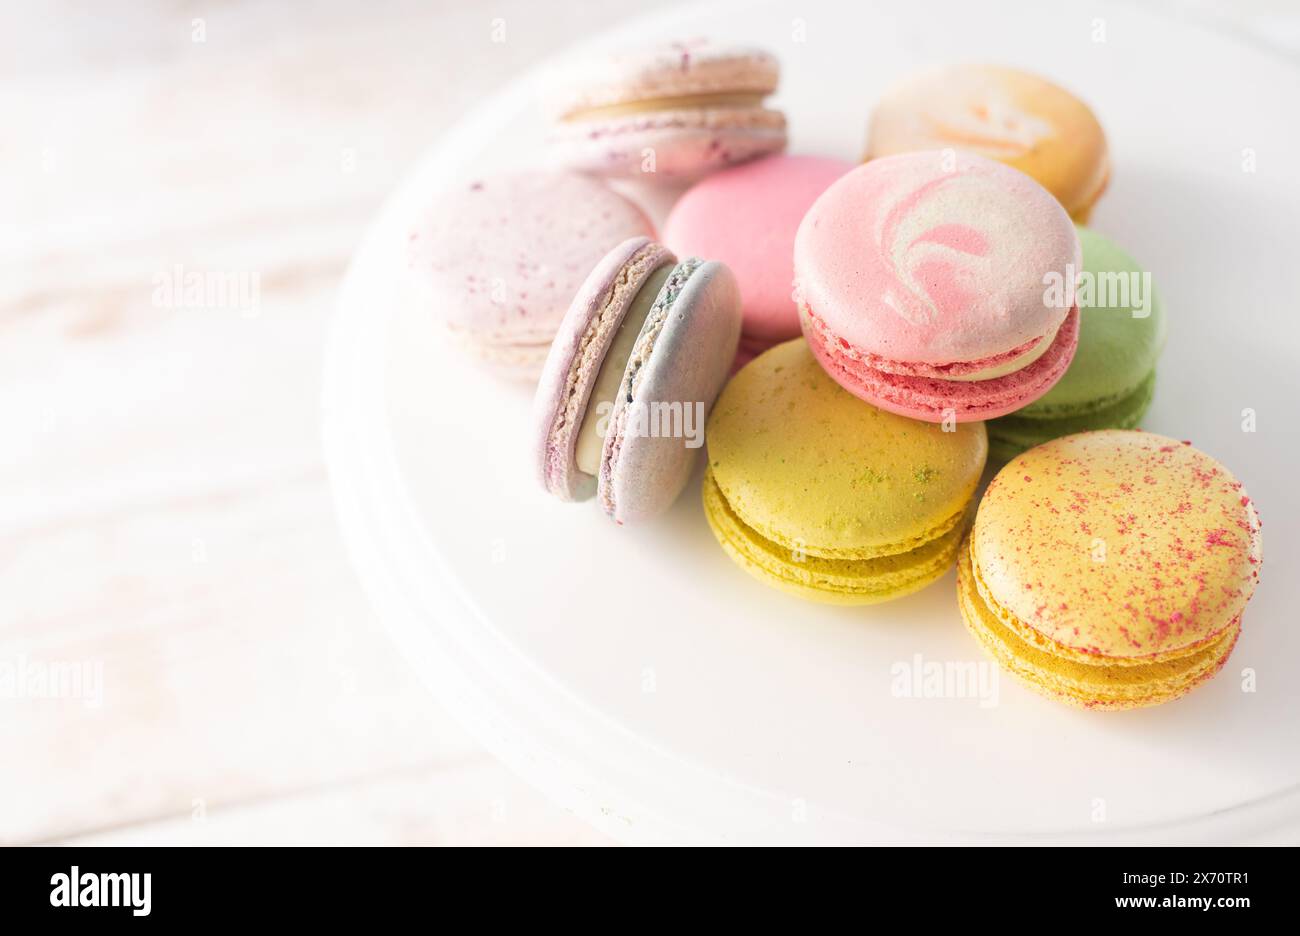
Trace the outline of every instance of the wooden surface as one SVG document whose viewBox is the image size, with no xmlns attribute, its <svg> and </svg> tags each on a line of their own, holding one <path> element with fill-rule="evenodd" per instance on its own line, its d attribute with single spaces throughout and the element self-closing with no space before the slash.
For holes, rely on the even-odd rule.
<svg viewBox="0 0 1300 936">
<path fill-rule="evenodd" d="M 566 6 L 507 0 L 490 4 L 440 2 L 355 4 L 135 2 L 98 15 L 94 4 L 7 4 L 0 37 L 0 98 L 7 128 L 0 142 L 0 407 L 0 665 L 75 663 L 102 667 L 102 705 L 17 691 L 0 698 L 0 844 L 55 841 L 596 842 L 601 837 L 515 779 L 453 724 L 410 674 L 369 612 L 338 539 L 320 454 L 318 400 L 323 343 L 339 278 L 366 223 L 422 150 L 481 97 L 577 35 L 612 25 L 640 6 L 624 0 Z M 185 271 L 258 274 L 261 294 L 255 308 L 160 306 L 154 287 L 180 263 Z M 495 18 L 504 20 L 506 42 L 491 41 Z"/>
<path fill-rule="evenodd" d="M 601 837 L 521 783 L 470 740 L 421 689 L 373 619 L 349 568 L 336 530 L 317 439 L 321 351 L 338 281 L 366 223 L 422 150 L 486 94 L 540 58 L 646 8 L 643 0 L 317 3 L 138 2 L 101 6 L 63 2 L 6 5 L 0 37 L 0 213 L 0 589 L 0 667 L 68 663 L 99 668 L 103 699 L 39 698 L 17 690 L 0 696 L 0 844 L 82 840 L 102 842 L 598 842 Z M 260 299 L 252 309 L 159 303 L 154 286 L 181 270 L 259 277 Z"/>
</svg>

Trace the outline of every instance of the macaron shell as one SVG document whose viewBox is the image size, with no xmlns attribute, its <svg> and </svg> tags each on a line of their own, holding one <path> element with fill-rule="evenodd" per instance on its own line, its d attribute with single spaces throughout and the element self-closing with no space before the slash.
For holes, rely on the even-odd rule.
<svg viewBox="0 0 1300 936">
<path fill-rule="evenodd" d="M 783 151 L 787 142 L 785 118 L 780 112 L 759 107 L 740 108 L 712 108 L 638 113 L 609 119 L 559 125 L 553 132 L 548 143 L 555 163 L 582 172 L 613 178 L 635 177 L 645 180 L 688 183 L 718 169 Z"/>
<path fill-rule="evenodd" d="M 1069 217 L 1049 193 L 1025 174 L 993 161 L 965 153 L 924 152 L 872 160 L 833 183 L 807 213 L 796 235 L 794 261 L 798 301 L 816 315 L 836 338 L 859 353 L 895 362 L 943 367 L 962 362 L 979 362 L 1031 346 L 1060 327 L 1070 309 L 1066 303 L 1048 301 L 1050 276 L 1067 285 L 1081 265 L 1079 241 Z"/>
<path fill-rule="evenodd" d="M 1184 443 L 1149 433 L 1114 430 L 1066 436 L 1029 450 L 1001 469 L 983 496 L 971 535 L 973 575 L 986 602 L 1024 640 L 1065 659 L 1142 663 L 1156 662 L 1193 655 L 1223 636 L 1241 614 L 1257 582 L 1261 551 L 1259 519 L 1241 484 L 1218 462 Z"/>
<path fill-rule="evenodd" d="M 906 152 L 954 147 L 996 159 L 1027 173 L 1050 191 L 1074 218 L 1082 222 L 1107 185 L 1110 170 L 1107 142 L 1101 126 L 1090 109 L 1070 92 L 1036 75 L 1011 68 L 985 65 L 958 65 L 939 68 L 910 77 L 886 92 L 873 112 L 868 143 L 868 159 Z"/>
<path fill-rule="evenodd" d="M 830 338 L 805 315 L 803 320 L 808 342 L 821 364 L 837 383 L 855 396 L 889 412 L 928 422 L 943 422 L 951 417 L 958 423 L 987 420 L 1012 413 L 1045 394 L 1061 377 L 1069 366 L 1077 345 L 1079 316 L 1077 310 L 1072 310 L 1058 331 L 1049 349 L 1029 366 L 1001 377 L 986 380 L 963 382 L 905 375 L 876 370 L 852 357 L 851 352 Z"/>
<path fill-rule="evenodd" d="M 598 489 L 601 506 L 618 523 L 634 523 L 657 517 L 671 506 L 688 480 L 703 441 L 706 418 L 726 379 L 737 347 L 740 330 L 740 296 L 734 276 L 725 265 L 710 261 L 699 264 L 680 287 L 670 278 L 663 292 L 680 289 L 667 305 L 656 333 L 656 313 L 652 310 L 628 366 L 629 374 L 609 419 Z M 681 403 L 683 437 L 657 435 L 635 430 L 637 407 L 644 415 L 653 405 Z M 652 415 L 645 425 L 656 424 Z M 684 436 L 688 429 L 694 438 Z"/>
<path fill-rule="evenodd" d="M 970 422 L 946 433 L 938 426 L 907 419 L 862 403 L 837 385 L 818 364 L 802 338 L 777 346 L 754 360 L 732 379 L 720 397 L 708 426 L 709 465 L 717 484 L 736 515 L 765 538 L 787 549 L 830 559 L 864 559 L 910 551 L 947 533 L 962 522 L 988 454 L 984 425 Z"/>
<path fill-rule="evenodd" d="M 703 496 L 705 515 L 716 538 L 726 553 L 743 569 L 766 584 L 798 597 L 823 603 L 860 605 L 888 601 L 915 592 L 945 574 L 952 565 L 965 529 L 964 524 L 955 525 L 947 532 L 908 551 L 869 559 L 833 559 L 811 555 L 782 546 L 764 537 L 742 520 L 733 510 L 718 486 L 711 470 L 704 475 Z"/>
<path fill-rule="evenodd" d="M 676 259 L 667 249 L 643 236 L 623 241 L 600 260 L 577 292 L 553 342 L 534 399 L 534 443 L 539 481 L 549 492 L 565 500 L 583 500 L 595 495 L 597 478 L 578 469 L 575 460 L 575 441 L 589 404 L 591 392 L 610 345 L 630 305 L 651 273 Z"/>
<path fill-rule="evenodd" d="M 717 42 L 704 38 L 692 38 L 650 46 L 612 50 L 604 55 L 572 61 L 550 75 L 552 108 L 558 114 L 570 114 L 587 109 L 696 95 L 735 93 L 766 94 L 775 90 L 779 80 L 779 63 L 773 55 L 757 47 Z"/>
<path fill-rule="evenodd" d="M 525 172 L 472 179 L 443 191 L 409 235 L 407 296 L 453 332 L 461 343 L 477 349 L 476 356 L 523 378 L 536 379 L 558 328 L 577 289 L 608 250 L 628 238 L 653 234 L 653 227 L 638 207 L 600 182 L 575 173 Z"/>
<path fill-rule="evenodd" d="M 663 224 L 662 241 L 681 256 L 696 255 L 720 260 L 733 269 L 740 285 L 743 304 L 742 345 L 758 351 L 800 335 L 797 307 L 792 297 L 794 237 L 802 219 L 815 200 L 833 182 L 855 167 L 852 162 L 824 157 L 784 155 L 760 159 L 711 174 L 682 195 Z"/>
<path fill-rule="evenodd" d="M 1239 617 L 1217 637 L 1192 653 L 1169 660 L 1109 666 L 1105 660 L 1089 660 L 1054 654 L 1032 641 L 1025 640 L 984 601 L 973 573 L 968 541 L 962 544 L 958 559 L 958 591 L 960 611 L 968 631 L 999 664 L 1041 694 L 1078 707 L 1103 710 L 1122 710 L 1174 701 L 1217 673 L 1224 666 L 1238 639 L 1241 627 Z"/>
</svg>

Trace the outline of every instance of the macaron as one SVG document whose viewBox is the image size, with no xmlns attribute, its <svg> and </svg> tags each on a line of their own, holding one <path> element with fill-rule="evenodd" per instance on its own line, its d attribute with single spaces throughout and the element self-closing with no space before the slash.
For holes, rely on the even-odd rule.
<svg viewBox="0 0 1300 936">
<path fill-rule="evenodd" d="M 1043 695 L 1084 708 L 1121 709 L 1165 703 L 1183 695 L 1221 670 L 1240 634 L 1242 613 L 1257 584 L 1262 553 L 1259 518 L 1241 483 L 1219 462 L 1185 442 L 1133 430 L 1106 430 L 1061 437 L 1025 452 L 1000 470 L 984 494 L 959 562 L 958 589 L 961 612 L 967 628 L 998 663 Z"/>
<path fill-rule="evenodd" d="M 605 513 L 620 524 L 649 520 L 668 509 L 684 488 L 703 442 L 707 415 L 728 374 L 740 333 L 740 298 L 735 278 L 724 264 L 692 258 L 679 261 L 667 248 L 642 236 L 619 244 L 596 264 L 574 297 L 551 348 L 537 391 L 534 409 L 536 467 L 542 487 L 568 502 L 596 497 Z"/>
<path fill-rule="evenodd" d="M 845 160 L 810 155 L 777 155 L 718 171 L 695 184 L 678 199 L 663 225 L 662 242 L 680 255 L 708 256 L 726 263 L 736 275 L 741 289 L 743 319 L 740 358 L 748 359 L 774 345 L 800 336 L 799 314 L 792 295 L 794 239 L 799 223 L 813 203 L 831 183 L 855 167 Z"/>
<path fill-rule="evenodd" d="M 988 425 L 991 457 L 1003 462 L 1033 446 L 1064 435 L 1100 429 L 1137 427 L 1154 395 L 1156 363 L 1165 342 L 1166 325 L 1163 307 L 1147 273 L 1120 247 L 1088 228 L 1078 230 L 1082 248 L 1083 273 L 1075 293 L 1080 310 L 1079 344 L 1073 360 L 1063 377 L 1043 396 L 1014 413 L 991 421 Z"/>
<path fill-rule="evenodd" d="M 1046 189 L 1018 170 L 973 154 L 935 151 L 886 157 L 864 164 L 836 181 L 818 198 L 799 226 L 794 249 L 795 289 L 803 330 L 814 353 L 838 383 L 860 398 L 897 414 L 934 422 L 985 420 L 1017 410 L 1045 394 L 1065 372 L 1077 346 L 1079 316 L 1070 287 L 1080 266 L 1080 242 L 1068 215 Z"/>
<path fill-rule="evenodd" d="M 650 182 L 683 183 L 729 165 L 783 150 L 786 144 L 786 122 L 782 112 L 765 106 L 764 99 L 776 90 L 779 78 L 779 62 L 762 49 L 697 39 L 611 53 L 599 59 L 578 61 L 555 77 L 552 109 L 556 116 L 549 142 L 555 159 L 566 167 L 612 178 L 634 176 Z"/>
<path fill-rule="evenodd" d="M 878 103 L 871 118 L 866 157 L 870 159 L 911 151 L 956 148 L 996 159 L 1029 174 L 1052 193 L 1077 222 L 1086 222 L 1090 211 L 1107 186 L 1110 173 L 1108 146 L 1102 127 L 1088 106 L 1064 89 L 1036 75 L 1013 68 L 988 65 L 968 64 L 945 66 L 911 76 L 888 90 Z"/>
<path fill-rule="evenodd" d="M 528 172 L 472 178 L 441 192 L 408 233 L 407 296 L 419 309 L 439 323 L 470 357 L 503 377 L 536 381 L 570 300 L 594 265 L 613 247 L 631 237 L 654 235 L 651 223 L 638 207 L 597 180 L 569 172 Z"/>
<path fill-rule="evenodd" d="M 756 358 L 732 378 L 716 403 L 707 428 L 708 464 L 703 483 L 704 512 L 718 542 L 735 563 L 761 582 L 802 598 L 834 604 L 866 604 L 891 600 L 920 589 L 950 570 L 969 520 L 971 504 L 988 453 L 983 423 L 969 423 L 944 432 L 939 426 L 902 417 L 866 404 L 840 388 L 817 362 L 803 338 L 778 345 Z"/>
</svg>

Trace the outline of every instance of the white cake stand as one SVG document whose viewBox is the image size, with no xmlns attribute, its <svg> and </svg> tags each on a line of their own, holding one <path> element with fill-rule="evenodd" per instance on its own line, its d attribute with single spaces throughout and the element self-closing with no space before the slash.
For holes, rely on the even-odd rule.
<svg viewBox="0 0 1300 936">
<path fill-rule="evenodd" d="M 526 76 L 441 140 L 370 230 L 346 280 L 325 374 L 325 444 L 343 529 L 359 575 L 393 636 L 430 687 L 490 750 L 556 800 L 617 838 L 634 841 L 1300 841 L 1300 661 L 1296 395 L 1300 125 L 1300 70 L 1280 57 L 1127 6 L 1018 3 L 991 12 L 966 4 L 796 2 L 701 6 L 641 22 L 600 42 L 706 35 L 758 43 L 780 54 L 785 72 L 779 102 L 791 119 L 791 151 L 856 157 L 872 102 L 891 79 L 927 62 L 981 60 L 1019 64 L 1079 90 L 1101 115 L 1113 142 L 1114 179 L 1092 222 L 1151 268 L 1170 315 L 1170 336 L 1148 429 L 1193 441 L 1231 466 L 1257 502 L 1265 523 L 1265 567 L 1238 647 L 1222 675 L 1184 700 L 1158 709 L 1116 714 L 1081 713 L 1044 700 L 1008 679 L 935 698 L 924 678 L 984 659 L 959 622 L 952 575 L 913 597 L 871 609 L 828 609 L 776 594 L 738 571 L 711 540 L 693 485 L 664 520 L 645 528 L 616 529 L 593 504 L 560 505 L 535 489 L 528 448 L 530 395 L 466 368 L 400 298 L 405 227 L 437 187 L 462 173 L 535 161 L 542 127 L 534 113 L 536 76 Z M 1253 411 L 1258 432 L 1242 431 L 1245 410 Z"/>
</svg>

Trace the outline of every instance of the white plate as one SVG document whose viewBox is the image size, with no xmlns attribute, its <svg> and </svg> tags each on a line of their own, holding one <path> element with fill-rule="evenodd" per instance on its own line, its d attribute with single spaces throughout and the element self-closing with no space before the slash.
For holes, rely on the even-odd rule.
<svg viewBox="0 0 1300 936">
<path fill-rule="evenodd" d="M 1151 269 L 1170 315 L 1170 336 L 1147 429 L 1191 440 L 1232 467 L 1257 502 L 1265 525 L 1265 567 L 1238 646 L 1223 674 L 1182 701 L 1156 709 L 1114 714 L 1074 712 L 1001 678 L 995 699 L 900 696 L 899 667 L 984 660 L 958 618 L 952 574 L 916 596 L 870 609 L 829 609 L 784 596 L 742 574 L 713 543 L 693 484 L 665 520 L 645 528 L 615 528 L 594 504 L 561 505 L 536 490 L 528 444 L 530 396 L 463 367 L 420 318 L 406 314 L 398 291 L 406 226 L 436 188 L 466 171 L 533 160 L 542 127 L 534 112 L 535 75 L 524 78 L 443 139 L 383 213 L 359 251 L 343 291 L 325 382 L 326 446 L 342 524 L 362 580 L 410 661 L 486 746 L 559 801 L 614 835 L 628 840 L 1123 841 L 1296 841 L 1300 836 L 1300 648 L 1297 531 L 1295 388 L 1300 127 L 1300 75 L 1293 65 L 1258 50 L 1124 6 L 1021 3 L 986 12 L 969 3 L 836 4 L 801 1 L 698 7 L 630 26 L 607 41 L 704 35 L 754 41 L 779 53 L 784 71 L 779 102 L 791 119 L 791 151 L 856 157 L 872 102 L 891 79 L 927 62 L 977 59 L 1022 65 L 1080 91 L 1101 116 L 1113 143 L 1114 178 L 1092 221 Z M 1245 409 L 1254 409 L 1258 432 L 1242 432 Z"/>
</svg>

